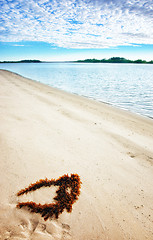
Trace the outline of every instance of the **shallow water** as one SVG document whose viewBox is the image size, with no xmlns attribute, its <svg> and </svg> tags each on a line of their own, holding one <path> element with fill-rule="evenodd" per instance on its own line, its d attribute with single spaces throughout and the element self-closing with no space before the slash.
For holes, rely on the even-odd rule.
<svg viewBox="0 0 153 240">
<path fill-rule="evenodd" d="M 86 63 L 13 63 L 9 64 L 0 64 L 0 69 L 4 69 L 12 71 L 22 75 L 22 76 L 27 77 L 66 91 L 98 100 L 99 101 L 106 102 L 114 105 L 121 108 L 146 116 L 153 118 L 153 65 L 149 64 L 126 64 Z"/>
</svg>

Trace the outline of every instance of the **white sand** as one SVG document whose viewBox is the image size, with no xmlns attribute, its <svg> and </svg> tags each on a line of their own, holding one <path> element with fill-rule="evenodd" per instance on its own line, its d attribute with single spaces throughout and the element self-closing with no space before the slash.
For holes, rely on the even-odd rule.
<svg viewBox="0 0 153 240">
<path fill-rule="evenodd" d="M 153 120 L 141 117 L 105 104 L 67 93 L 24 78 L 8 71 L 0 70 L 0 201 L 0 239 L 15 239 L 46 240 L 50 239 L 93 240 L 112 240 L 135 239 L 140 240 L 153 239 Z M 56 188 L 42 188 L 25 196 L 16 197 L 16 193 L 21 189 L 42 178 L 56 179 L 66 173 L 78 173 L 82 182 L 80 198 L 74 205 L 71 213 L 63 212 L 57 220 L 53 219 L 46 221 L 38 214 L 30 212 L 26 209 L 16 209 L 17 201 L 34 201 L 38 203 L 52 203 Z"/>
</svg>

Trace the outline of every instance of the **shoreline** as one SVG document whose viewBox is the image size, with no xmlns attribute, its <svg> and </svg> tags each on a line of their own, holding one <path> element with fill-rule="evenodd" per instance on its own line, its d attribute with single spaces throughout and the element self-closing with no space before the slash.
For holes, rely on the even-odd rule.
<svg viewBox="0 0 153 240">
<path fill-rule="evenodd" d="M 1 192 L 0 217 L 0 239 L 30 239 L 35 240 L 62 239 L 83 240 L 95 239 L 120 240 L 125 239 L 143 240 L 152 239 L 153 233 L 153 192 L 152 188 L 153 174 L 153 151 L 152 147 L 153 137 L 153 120 L 147 117 L 141 116 L 92 99 L 63 91 L 33 80 L 25 78 L 18 74 L 5 70 L 0 70 L 0 140 L 1 146 L 0 150 L 1 160 L 0 188 Z M 16 209 L 16 203 L 23 201 L 33 201 L 38 204 L 51 203 L 55 194 L 55 188 L 40 189 L 25 196 L 16 197 L 20 190 L 41 179 L 57 179 L 65 174 L 79 174 L 82 183 L 80 195 L 72 207 L 73 212 L 69 213 L 65 210 L 58 218 L 45 221 L 39 214 L 29 212 L 27 209 Z"/>
<path fill-rule="evenodd" d="M 148 118 L 152 120 L 153 118 L 153 117 L 148 115 L 142 114 L 141 113 L 129 110 L 126 108 L 118 106 L 112 103 L 106 102 L 101 100 L 97 100 L 96 98 L 88 96 L 82 95 L 77 94 L 79 93 L 69 92 L 68 91 L 58 88 L 59 87 L 54 87 L 48 84 L 46 84 L 42 82 L 32 79 L 28 77 L 25 77 L 22 75 L 13 71 L 8 70 L 4 69 L 0 69 L 0 70 L 8 72 L 13 73 L 19 76 L 35 82 L 38 83 L 39 83 L 57 90 L 65 92 L 65 93 L 74 95 L 85 98 L 91 100 L 95 101 L 96 102 L 112 106 L 114 108 L 128 112 L 132 114 L 137 115 L 144 118 Z"/>
</svg>

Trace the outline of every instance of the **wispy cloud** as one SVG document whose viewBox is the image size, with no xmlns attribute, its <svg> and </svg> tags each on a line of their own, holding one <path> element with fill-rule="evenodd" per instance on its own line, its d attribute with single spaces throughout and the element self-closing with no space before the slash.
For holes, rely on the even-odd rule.
<svg viewBox="0 0 153 240">
<path fill-rule="evenodd" d="M 0 4 L 0 19 L 1 23 L 0 34 L 0 42 L 40 41 L 47 42 L 55 46 L 69 48 L 106 48 L 126 45 L 141 44 L 153 44 L 153 0 L 121 0 L 62 0 L 64 1 L 56 0 L 29 0 L 25 2 L 24 0 L 3 0 Z"/>
<path fill-rule="evenodd" d="M 12 44 L 12 46 L 19 47 L 24 47 L 26 45 L 20 44 Z"/>
</svg>

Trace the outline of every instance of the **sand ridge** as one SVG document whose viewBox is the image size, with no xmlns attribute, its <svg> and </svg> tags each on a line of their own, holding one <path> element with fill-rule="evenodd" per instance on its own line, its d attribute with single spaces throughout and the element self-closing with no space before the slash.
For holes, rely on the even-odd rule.
<svg viewBox="0 0 153 240">
<path fill-rule="evenodd" d="M 0 188 L 1 192 L 0 213 L 0 239 L 60 239 L 87 240 L 91 239 L 106 240 L 132 239 L 141 240 L 153 238 L 153 191 L 152 187 L 153 177 L 153 120 L 115 108 L 109 105 L 75 95 L 50 87 L 8 71 L 0 70 L 0 152 L 1 160 Z M 18 201 L 17 192 L 32 183 L 42 178 L 55 179 L 67 173 L 78 173 L 82 181 L 81 192 L 78 200 L 73 206 L 72 213 L 63 212 L 58 219 L 51 219 L 46 222 L 37 214 L 31 213 L 25 209 L 17 209 L 16 205 Z M 50 203 L 53 199 L 54 194 L 51 194 L 50 189 L 41 190 L 25 195 L 22 200 L 31 201 L 38 203 Z"/>
</svg>

